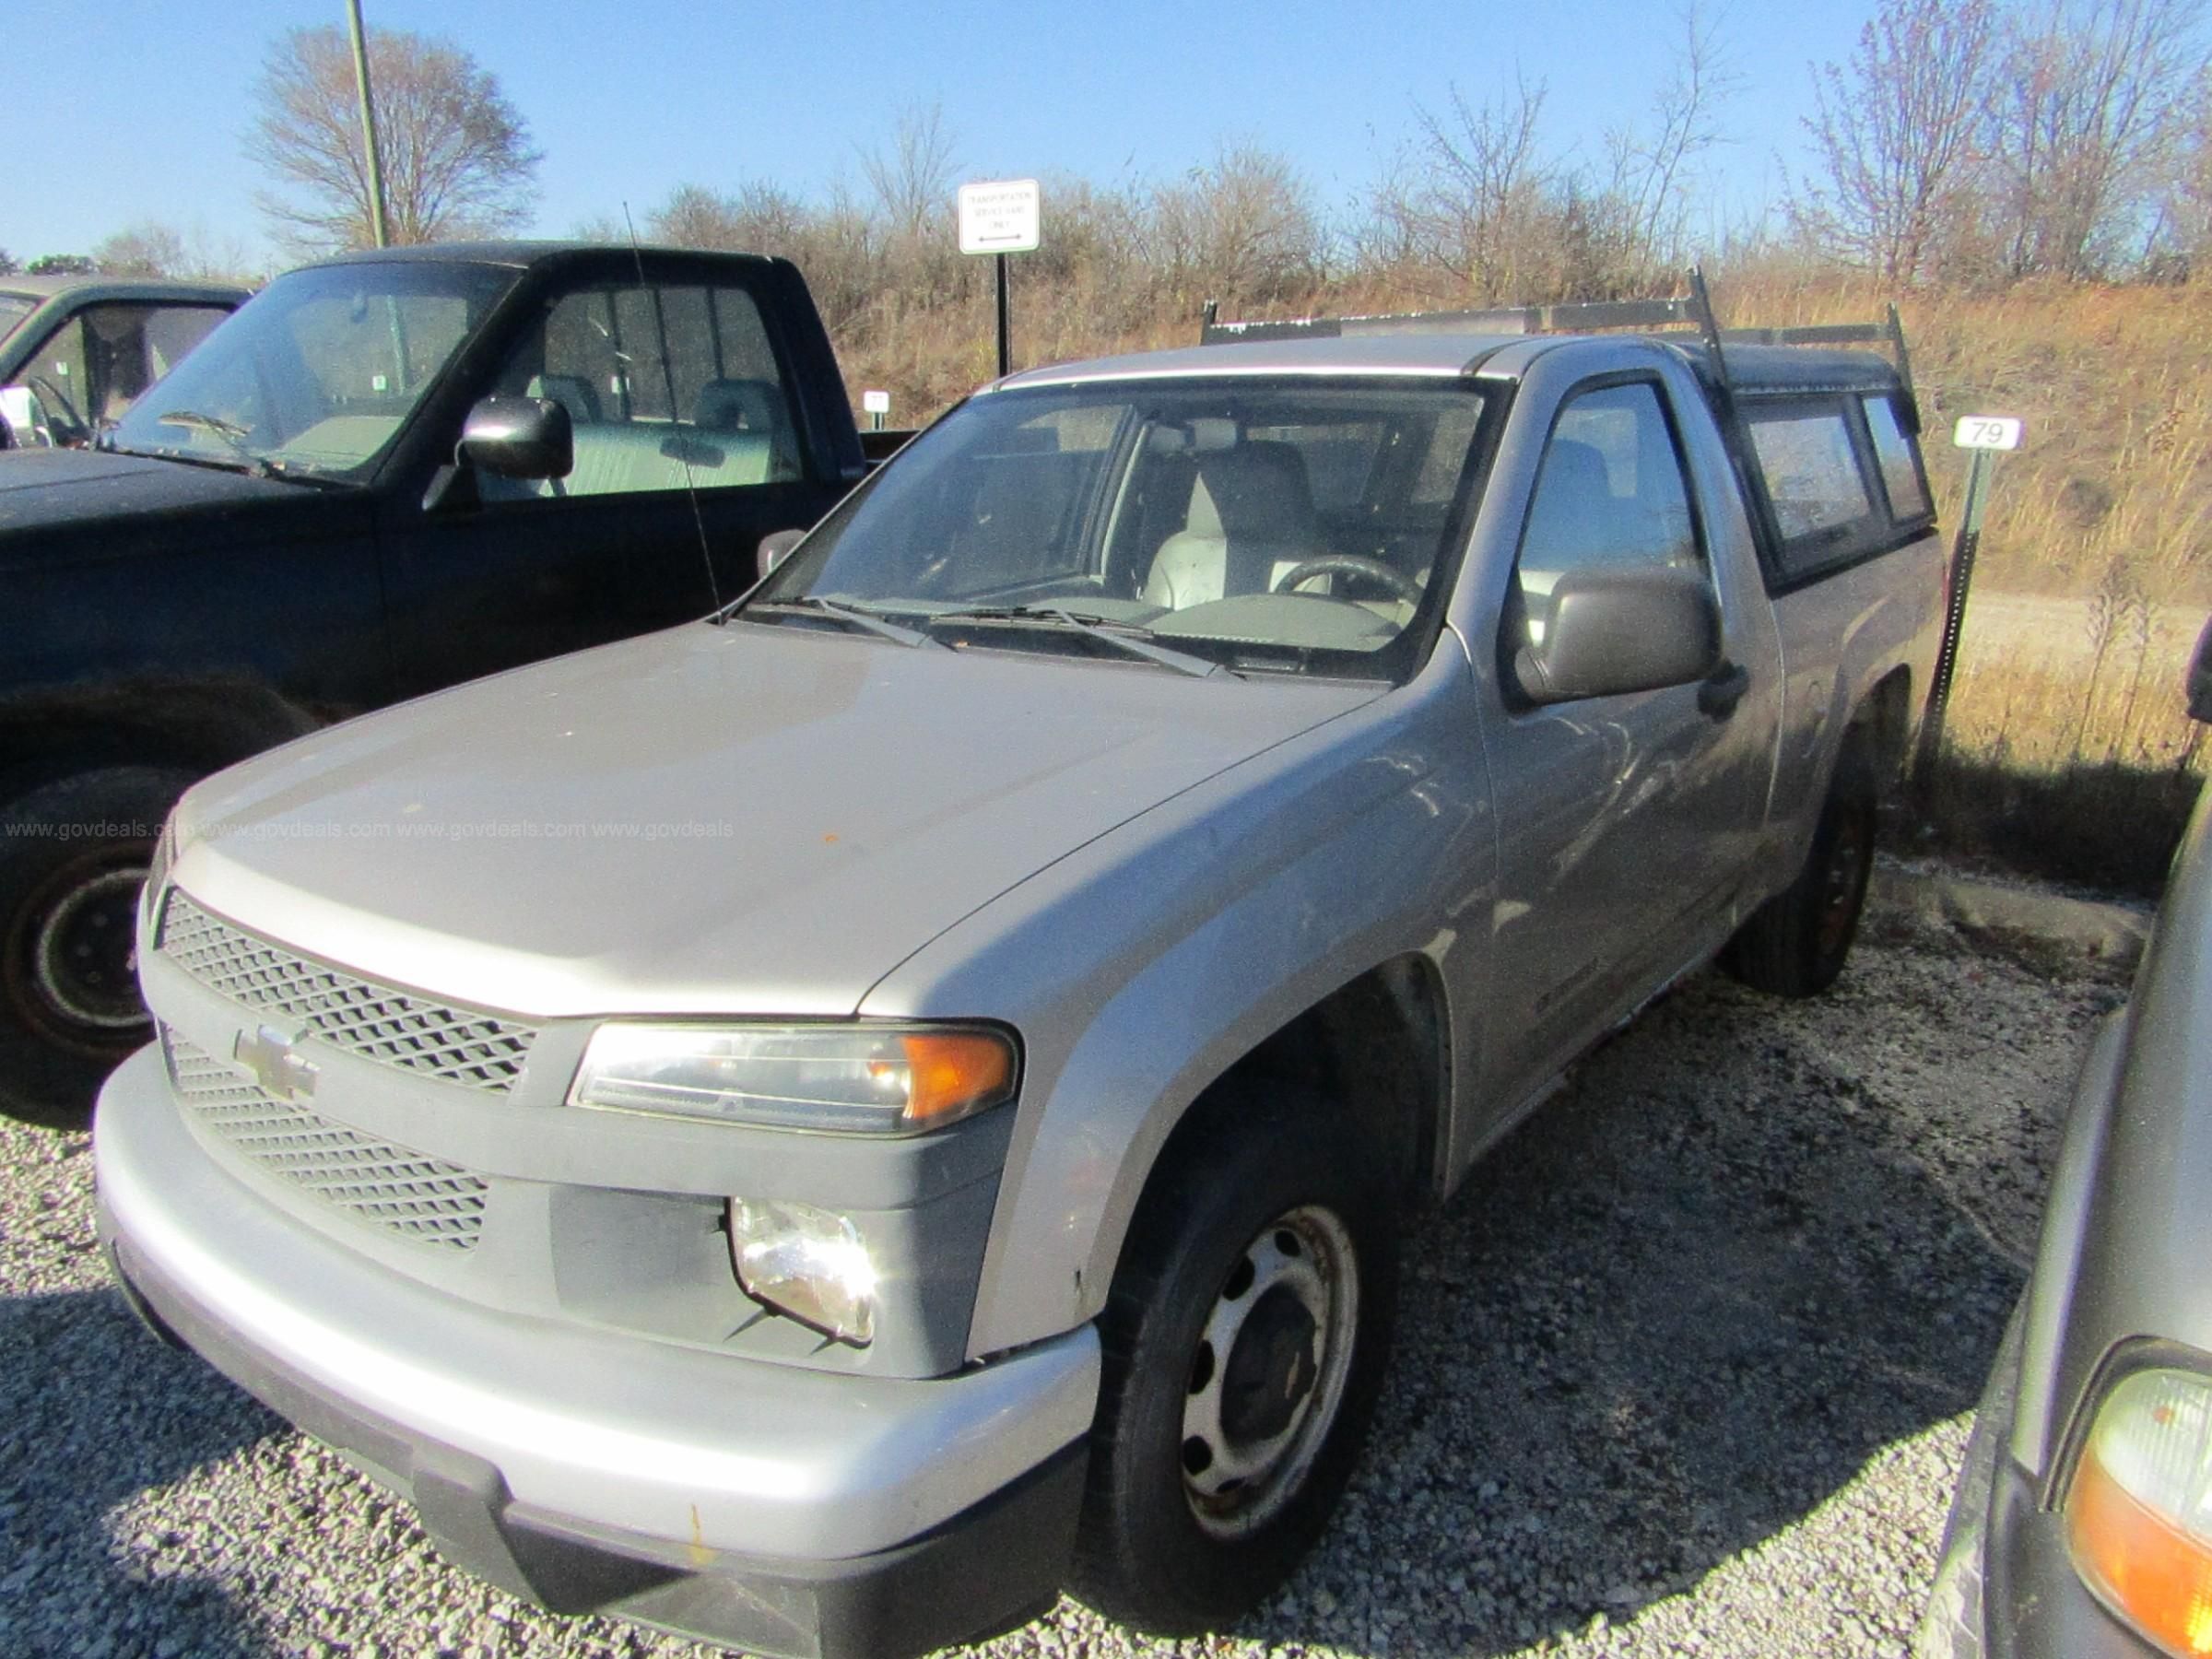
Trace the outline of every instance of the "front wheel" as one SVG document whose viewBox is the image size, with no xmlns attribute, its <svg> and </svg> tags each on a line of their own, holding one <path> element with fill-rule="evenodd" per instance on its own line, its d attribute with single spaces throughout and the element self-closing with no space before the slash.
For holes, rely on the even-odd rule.
<svg viewBox="0 0 2212 1659">
<path fill-rule="evenodd" d="M 0 809 L 0 1113 L 52 1126 L 80 1126 L 88 1119 L 96 1089 L 110 1070 L 152 1034 L 135 973 L 135 923 L 140 894 L 163 820 L 192 776 L 165 768 L 114 766 L 40 786 Z"/>
<path fill-rule="evenodd" d="M 1244 1613 L 1280 1583 L 1322 1532 L 1353 1470 L 1387 1363 L 1394 1314 L 1398 1239 L 1385 1188 L 1347 1124 L 1324 1102 L 1286 1085 L 1241 1086 L 1208 1103 L 1206 1121 L 1175 1144 L 1141 1200 L 1100 1325 L 1105 1366 L 1075 1572 L 1075 1593 L 1118 1622 L 1164 1635 L 1213 1629 Z"/>
</svg>

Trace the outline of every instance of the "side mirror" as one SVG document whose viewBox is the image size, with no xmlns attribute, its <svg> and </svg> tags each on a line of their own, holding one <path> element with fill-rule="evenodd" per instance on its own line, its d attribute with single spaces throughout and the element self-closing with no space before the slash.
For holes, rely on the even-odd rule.
<svg viewBox="0 0 2212 1659">
<path fill-rule="evenodd" d="M 787 559 L 808 533 L 803 529 L 783 529 L 763 536 L 758 546 L 757 567 L 759 578 L 764 579 Z"/>
<path fill-rule="evenodd" d="M 2212 619 L 2208 619 L 2196 643 L 2188 672 L 2186 683 L 2187 708 L 2190 717 L 2200 722 L 2212 723 Z"/>
<path fill-rule="evenodd" d="M 559 478 L 567 476 L 573 467 L 573 437 L 571 418 L 565 406 L 551 400 L 512 395 L 487 397 L 469 411 L 458 447 L 458 459 L 500 477 L 528 480 Z"/>
<path fill-rule="evenodd" d="M 1515 652 L 1512 667 L 1523 695 L 1538 705 L 1648 690 L 1701 680 L 1720 664 L 1722 628 L 1718 602 L 1703 571 L 1666 567 L 1598 568 L 1568 571 L 1559 577 L 1549 597 L 1549 614 L 1539 638 Z"/>
</svg>

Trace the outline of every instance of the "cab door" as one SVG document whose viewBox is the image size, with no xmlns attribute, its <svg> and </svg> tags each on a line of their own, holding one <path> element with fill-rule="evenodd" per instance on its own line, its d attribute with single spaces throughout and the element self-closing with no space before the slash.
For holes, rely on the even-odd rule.
<svg viewBox="0 0 2212 1659">
<path fill-rule="evenodd" d="M 1483 1095 L 1493 1110 L 1509 1111 L 1673 974 L 1713 947 L 1732 927 L 1771 781 L 1780 672 L 1771 611 L 1759 592 L 1746 524 L 1709 418 L 1676 401 L 1697 389 L 1658 369 L 1583 381 L 1560 398 L 1544 441 L 1512 568 L 1497 617 L 1488 741 L 1499 828 L 1499 877 L 1481 967 L 1489 1042 Z M 1700 571 L 1714 584 L 1724 618 L 1724 657 L 1712 681 L 1541 706 L 1519 697 L 1510 665 L 1522 643 L 1540 644 L 1551 589 L 1568 571 L 1597 566 L 1661 565 Z M 1708 441 L 1695 466 L 1686 432 Z"/>
<path fill-rule="evenodd" d="M 820 485 L 809 482 L 803 434 L 771 322 L 743 273 L 628 255 L 611 266 L 577 268 L 549 291 L 473 395 L 526 395 L 566 406 L 574 436 L 574 466 L 564 478 L 519 482 L 480 473 L 427 506 L 403 493 L 391 503 L 385 530 L 397 672 L 405 690 L 418 691 L 704 616 L 751 585 L 759 540 L 774 530 L 809 525 L 826 503 Z"/>
</svg>

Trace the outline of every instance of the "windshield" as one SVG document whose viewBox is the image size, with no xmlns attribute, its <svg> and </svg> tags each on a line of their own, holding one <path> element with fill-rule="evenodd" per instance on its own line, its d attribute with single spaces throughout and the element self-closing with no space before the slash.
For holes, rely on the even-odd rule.
<svg viewBox="0 0 2212 1659">
<path fill-rule="evenodd" d="M 133 406 L 112 433 L 116 449 L 356 481 L 367 477 L 453 354 L 520 274 L 511 270 L 426 261 L 416 265 L 366 263 L 304 269 L 281 276 L 221 325 Z"/>
<path fill-rule="evenodd" d="M 0 293 L 0 340 L 4 340 L 36 307 L 39 301 L 32 297 L 13 293 Z"/>
<path fill-rule="evenodd" d="M 785 626 L 830 626 L 836 607 L 891 618 L 944 641 L 1018 649 L 1073 649 L 1086 623 L 1172 647 L 1175 654 L 1236 669 L 1401 677 L 1440 603 L 1484 401 L 1465 381 L 1355 382 L 1242 377 L 1120 382 L 978 395 L 925 433 L 843 505 L 743 606 L 740 616 Z M 1094 641 L 1080 647 L 1086 656 L 1122 655 Z"/>
</svg>

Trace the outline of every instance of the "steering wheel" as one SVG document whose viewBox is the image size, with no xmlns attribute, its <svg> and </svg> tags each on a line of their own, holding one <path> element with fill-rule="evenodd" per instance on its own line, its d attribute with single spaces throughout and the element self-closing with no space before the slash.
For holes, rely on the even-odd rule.
<svg viewBox="0 0 2212 1659">
<path fill-rule="evenodd" d="M 1424 595 L 1420 586 L 1394 567 L 1371 557 L 1341 553 L 1320 556 L 1299 562 L 1274 583 L 1273 593 L 1290 593 L 1300 582 L 1317 575 L 1333 574 L 1365 577 L 1373 580 L 1408 606 L 1418 606 Z"/>
</svg>

